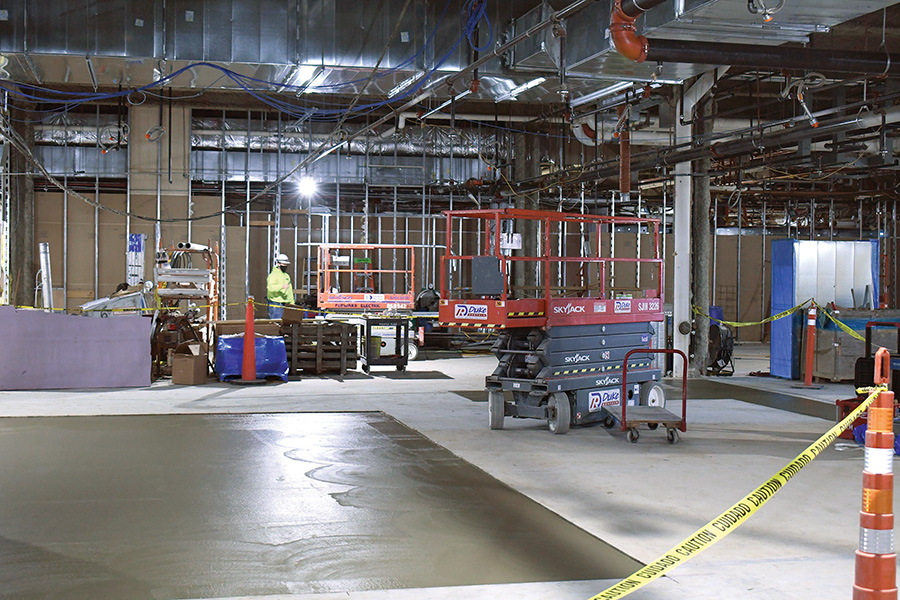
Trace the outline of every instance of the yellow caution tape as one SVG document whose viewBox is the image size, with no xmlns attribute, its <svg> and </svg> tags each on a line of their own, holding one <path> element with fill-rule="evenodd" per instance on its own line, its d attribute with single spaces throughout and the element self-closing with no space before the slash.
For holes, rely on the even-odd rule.
<svg viewBox="0 0 900 600">
<path fill-rule="evenodd" d="M 856 409 L 807 448 L 792 461 L 756 489 L 657 559 L 611 587 L 594 596 L 589 600 L 612 600 L 623 597 L 664 575 L 676 567 L 686 562 L 710 546 L 734 531 L 767 502 L 794 476 L 814 459 L 823 451 L 870 406 L 880 392 L 886 390 L 886 386 L 882 385 L 877 387 Z"/>
<path fill-rule="evenodd" d="M 814 306 L 829 319 L 834 322 L 837 326 L 849 335 L 861 341 L 865 341 L 865 337 L 856 332 L 836 318 L 828 311 L 811 298 L 794 307 L 762 320 L 753 322 L 737 322 L 721 320 L 704 313 L 696 305 L 692 306 L 693 312 L 714 321 L 734 327 L 742 327 L 760 325 L 783 318 L 803 308 L 810 303 Z"/>
<path fill-rule="evenodd" d="M 698 306 L 694 305 L 692 307 L 694 313 L 705 317 L 713 321 L 719 322 L 723 324 L 735 327 L 742 327 L 760 325 L 783 318 L 799 310 L 812 301 L 812 299 L 809 299 L 794 307 L 781 312 L 760 321 L 752 322 L 735 322 L 722 320 L 710 316 L 702 312 Z"/>
<path fill-rule="evenodd" d="M 853 330 L 848 326 L 840 321 L 832 315 L 826 310 L 814 301 L 813 303 L 826 317 L 832 321 L 847 334 L 859 340 L 864 341 L 866 338 Z"/>
</svg>

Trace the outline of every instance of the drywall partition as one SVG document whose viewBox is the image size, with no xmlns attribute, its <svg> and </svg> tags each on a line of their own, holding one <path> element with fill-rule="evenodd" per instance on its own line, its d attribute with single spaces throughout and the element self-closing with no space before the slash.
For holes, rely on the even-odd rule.
<svg viewBox="0 0 900 600">
<path fill-rule="evenodd" d="M 151 371 L 150 340 L 152 319 L 139 316 L 124 316 L 101 319 L 32 310 L 20 310 L 10 306 L 0 306 L 0 329 L 3 333 L 0 345 L 0 389 L 8 390 L 81 388 L 139 387 L 149 386 Z"/>
</svg>

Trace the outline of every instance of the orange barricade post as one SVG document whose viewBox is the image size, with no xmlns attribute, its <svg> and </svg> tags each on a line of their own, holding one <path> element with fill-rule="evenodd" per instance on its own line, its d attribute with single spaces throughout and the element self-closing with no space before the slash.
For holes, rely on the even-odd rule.
<svg viewBox="0 0 900 600">
<path fill-rule="evenodd" d="M 816 327 L 816 305 L 811 305 L 808 311 L 807 326 L 806 353 L 806 361 L 804 385 L 808 387 L 812 385 L 813 370 Z"/>
<path fill-rule="evenodd" d="M 250 295 L 247 302 L 243 348 L 242 381 L 256 381 L 255 333 L 254 310 L 254 299 Z"/>
<path fill-rule="evenodd" d="M 863 481 L 862 508 L 860 514 L 859 548 L 856 552 L 855 579 L 853 590 L 853 600 L 896 600 L 898 591 L 896 584 L 896 554 L 894 550 L 893 527 L 893 447 L 894 441 L 893 426 L 894 392 L 882 391 L 868 410 Z M 889 352 L 882 347 L 876 354 L 874 381 L 876 385 L 888 383 L 891 370 Z"/>
</svg>

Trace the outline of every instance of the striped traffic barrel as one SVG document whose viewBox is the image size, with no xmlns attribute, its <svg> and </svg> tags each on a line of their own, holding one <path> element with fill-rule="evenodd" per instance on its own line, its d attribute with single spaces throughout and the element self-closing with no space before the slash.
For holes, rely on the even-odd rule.
<svg viewBox="0 0 900 600">
<path fill-rule="evenodd" d="M 856 552 L 855 579 L 853 590 L 853 600 L 897 600 L 896 571 L 896 554 L 894 550 L 893 477 L 894 435 L 893 431 L 894 393 L 882 390 L 868 410 L 863 480 L 862 508 L 860 514 L 859 548 Z M 890 375 L 890 354 L 882 347 L 876 354 L 875 385 L 888 382 Z"/>
</svg>

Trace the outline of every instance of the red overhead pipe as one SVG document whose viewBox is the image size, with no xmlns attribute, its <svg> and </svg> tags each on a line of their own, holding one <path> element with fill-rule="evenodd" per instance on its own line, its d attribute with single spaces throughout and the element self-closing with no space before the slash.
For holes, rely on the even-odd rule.
<svg viewBox="0 0 900 600">
<path fill-rule="evenodd" d="M 642 62 L 646 59 L 649 46 L 647 38 L 642 35 L 637 35 L 634 23 L 636 19 L 643 11 L 634 16 L 627 15 L 622 8 L 622 0 L 614 0 L 609 30 L 612 42 L 617 51 L 626 58 L 638 62 Z"/>
</svg>

